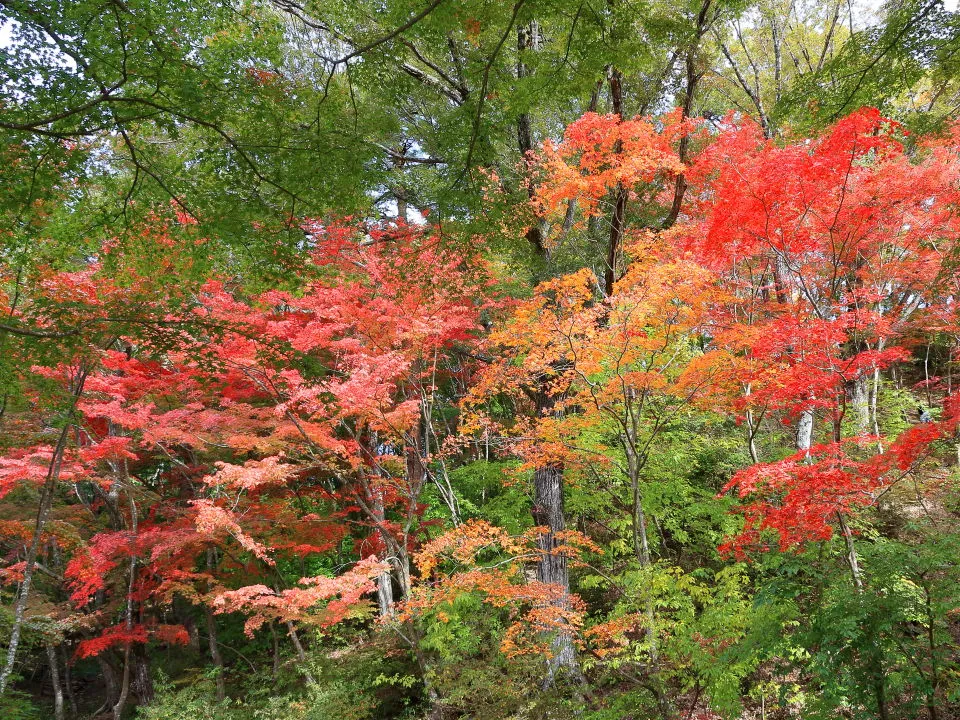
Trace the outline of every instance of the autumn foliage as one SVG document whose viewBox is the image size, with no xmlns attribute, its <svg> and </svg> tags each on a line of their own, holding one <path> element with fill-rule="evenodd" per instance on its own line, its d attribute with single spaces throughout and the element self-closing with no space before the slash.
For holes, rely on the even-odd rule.
<svg viewBox="0 0 960 720">
<path fill-rule="evenodd" d="M 344 627 L 396 634 L 415 659 L 426 693 L 432 692 L 428 654 L 483 613 L 490 613 L 493 644 L 510 663 L 547 659 L 551 682 L 561 657 L 574 683 L 590 672 L 622 671 L 666 708 L 670 693 L 698 702 L 704 686 L 721 697 L 709 669 L 729 657 L 750 628 L 716 617 L 750 611 L 743 562 L 837 546 L 859 599 L 870 590 L 856 548 L 881 502 L 934 473 L 945 486 L 944 449 L 956 441 L 960 417 L 953 387 L 929 372 L 930 345 L 947 342 L 946 366 L 960 344 L 956 240 L 960 235 L 960 133 L 914 142 L 898 124 L 864 108 L 811 139 L 766 138 L 760 127 L 734 115 L 710 125 L 673 113 L 654 119 L 588 113 L 528 157 L 530 210 L 554 237 L 591 236 L 615 196 L 625 204 L 625 227 L 609 263 L 558 273 L 518 293 L 512 272 L 471 235 L 470 242 L 431 224 L 304 219 L 296 280 L 257 288 L 213 267 L 192 288 L 166 287 L 143 278 L 118 240 L 78 271 L 37 268 L 29 297 L 0 294 L 14 331 L 53 344 L 56 351 L 27 362 L 29 347 L 12 344 L 25 399 L 3 422 L 0 497 L 12 510 L 0 520 L 7 587 L 19 588 L 33 572 L 44 574 L 45 606 L 73 659 L 134 667 L 150 647 L 198 644 L 197 617 L 205 622 L 211 656 L 221 666 L 216 629 L 235 622 L 249 641 L 287 635 L 306 669 L 304 644 Z M 173 207 L 152 217 L 138 241 L 168 250 L 165 262 L 181 267 L 203 243 L 195 218 Z M 488 496 L 520 498 L 530 508 L 507 529 L 484 515 Z M 707 537 L 698 569 L 683 550 L 697 532 Z M 553 507 L 539 507 L 546 477 L 559 487 Z M 273 87 L 277 75 L 250 69 L 249 82 Z M 497 462 L 493 487 L 469 473 Z M 676 187 L 686 188 L 680 213 L 666 221 Z M 573 498 L 577 522 L 564 527 L 564 498 Z M 762 664 L 737 657 L 739 680 Z M 716 438 L 724 453 L 719 461 L 702 448 Z M 552 560 L 564 582 L 542 579 Z"/>
</svg>

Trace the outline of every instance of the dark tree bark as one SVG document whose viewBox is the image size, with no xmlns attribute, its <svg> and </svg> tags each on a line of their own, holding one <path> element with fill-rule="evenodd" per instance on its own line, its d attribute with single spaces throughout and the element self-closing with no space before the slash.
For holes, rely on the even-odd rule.
<svg viewBox="0 0 960 720">
<path fill-rule="evenodd" d="M 613 294 L 615 282 L 618 274 L 617 270 L 622 250 L 625 225 L 625 217 L 627 198 L 627 189 L 619 182 L 613 192 L 613 208 L 605 267 L 604 282 L 605 293 L 609 296 Z M 623 121 L 623 107 L 622 74 L 617 68 L 611 67 L 608 72 L 608 78 L 613 112 L 618 116 L 618 123 Z M 623 149 L 622 141 L 618 140 L 614 148 L 614 153 L 621 154 Z"/>
<path fill-rule="evenodd" d="M 280 667 L 280 654 L 279 637 L 276 631 L 275 623 L 271 623 L 270 628 L 272 639 L 272 677 L 275 678 L 278 676 Z"/>
<path fill-rule="evenodd" d="M 517 67 L 517 78 L 522 79 L 530 75 L 529 69 L 524 61 L 524 54 L 539 47 L 539 28 L 535 20 L 531 22 L 518 28 L 517 41 L 518 58 Z M 533 150 L 534 141 L 529 112 L 524 111 L 517 117 L 517 129 L 518 149 L 523 157 Z M 526 231 L 526 239 L 538 257 L 546 259 L 548 255 L 543 224 L 537 218 Z M 528 188 L 528 194 L 531 200 L 536 192 L 531 182 Z"/>
<path fill-rule="evenodd" d="M 155 693 L 152 677 L 150 659 L 143 645 L 138 645 L 133 649 L 131 661 L 133 664 L 132 668 L 131 687 L 140 705 L 146 705 L 154 701 Z"/>
<path fill-rule="evenodd" d="M 710 13 L 712 0 L 704 0 L 696 19 L 695 31 L 693 40 L 685 55 L 685 66 L 686 86 L 684 94 L 683 115 L 684 119 L 692 117 L 696 90 L 703 73 L 698 68 L 698 56 L 702 39 L 712 23 L 712 18 Z M 684 173 L 680 173 L 675 182 L 674 196 L 671 209 L 664 223 L 665 228 L 671 227 L 676 221 L 680 212 L 687 188 L 687 181 Z M 689 161 L 689 136 L 685 134 L 681 138 L 678 150 L 678 156 L 681 162 L 685 164 Z"/>
<path fill-rule="evenodd" d="M 218 642 L 216 620 L 212 608 L 207 605 L 206 616 L 208 643 L 211 659 L 216 671 L 216 696 L 218 701 L 223 701 L 225 697 L 225 688 L 224 665 Z M 208 573 L 212 576 L 216 563 L 216 548 L 208 548 L 206 554 L 206 561 Z"/>
<path fill-rule="evenodd" d="M 78 713 L 76 698 L 73 689 L 72 676 L 70 663 L 65 646 L 62 644 L 56 647 L 64 670 L 63 677 L 63 684 L 66 696 L 69 703 L 71 717 L 76 717 Z"/>
<path fill-rule="evenodd" d="M 118 700 L 120 693 L 116 670 L 112 664 L 101 654 L 96 657 L 104 683 L 106 694 L 105 700 L 103 706 L 96 712 L 92 715 L 99 716 L 101 712 L 114 706 Z"/>
</svg>

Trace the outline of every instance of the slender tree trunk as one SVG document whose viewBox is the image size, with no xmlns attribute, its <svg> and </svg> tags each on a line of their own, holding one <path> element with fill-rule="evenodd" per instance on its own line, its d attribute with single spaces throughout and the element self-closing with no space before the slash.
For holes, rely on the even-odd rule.
<svg viewBox="0 0 960 720">
<path fill-rule="evenodd" d="M 409 437 L 405 452 L 405 467 L 408 492 L 406 515 L 401 536 L 397 544 L 398 574 L 402 599 L 408 599 L 412 586 L 412 574 L 408 540 L 417 523 L 416 507 L 419 503 L 429 475 L 424 463 L 427 434 L 427 420 L 423 414 L 430 409 L 424 408 L 415 429 Z"/>
<path fill-rule="evenodd" d="M 785 257 L 781 251 L 776 253 L 774 272 L 774 283 L 777 302 L 782 305 L 793 302 L 794 296 L 789 282 L 790 276 L 790 271 Z"/>
<path fill-rule="evenodd" d="M 216 619 L 212 607 L 207 606 L 206 613 L 206 619 L 209 651 L 216 673 L 216 695 L 218 702 L 225 699 L 225 687 L 224 664 L 219 648 Z M 216 563 L 216 548 L 207 548 L 206 555 L 207 570 L 212 578 Z"/>
<path fill-rule="evenodd" d="M 759 463 L 759 454 L 756 445 L 756 433 L 758 425 L 754 417 L 753 410 L 748 407 L 745 413 L 745 420 L 747 427 L 747 431 L 748 449 L 752 462 Z M 752 392 L 751 383 L 746 383 L 744 390 L 745 397 L 749 398 Z"/>
<path fill-rule="evenodd" d="M 280 666 L 280 652 L 279 637 L 276 630 L 275 624 L 271 622 L 270 625 L 273 647 L 272 652 L 272 676 L 274 679 L 278 677 Z"/>
<path fill-rule="evenodd" d="M 651 557 L 646 519 L 643 509 L 638 477 L 634 476 L 631 480 L 632 500 L 632 527 L 634 550 L 636 556 L 642 567 L 646 568 L 651 565 Z"/>
<path fill-rule="evenodd" d="M 52 643 L 47 643 L 45 647 L 47 656 L 54 696 L 54 714 L 55 720 L 64 720 L 65 716 L 64 709 L 64 696 L 59 669 L 59 661 L 57 657 L 56 649 Z"/>
<path fill-rule="evenodd" d="M 628 411 L 632 421 L 621 434 L 621 439 L 627 460 L 627 468 L 631 485 L 632 505 L 631 520 L 634 552 L 641 566 L 646 569 L 652 564 L 646 520 L 642 505 L 642 499 L 640 489 L 640 473 L 645 463 L 638 453 L 636 410 L 631 409 L 632 405 L 628 403 Z"/>
<path fill-rule="evenodd" d="M 614 291 L 614 285 L 617 279 L 617 272 L 623 245 L 627 196 L 627 189 L 619 182 L 613 191 L 612 202 L 613 206 L 604 272 L 604 288 L 607 296 L 611 296 Z M 617 115 L 617 123 L 622 123 L 624 110 L 623 105 L 622 82 L 622 73 L 615 67 L 611 66 L 608 70 L 608 81 L 610 89 L 613 112 Z M 623 150 L 622 140 L 617 140 L 614 150 L 615 154 L 621 154 Z"/>
<path fill-rule="evenodd" d="M 113 708 L 113 715 L 115 720 L 121 720 L 129 695 L 131 680 L 132 665 L 136 662 L 132 654 L 132 642 L 126 641 L 124 651 L 124 664 L 118 699 Z M 135 555 L 131 554 L 129 568 L 129 576 L 127 592 L 126 617 L 125 622 L 127 633 L 132 632 L 134 615 L 134 590 L 136 579 L 137 559 Z M 131 515 L 131 532 L 136 536 L 138 529 L 138 521 L 136 503 L 128 487 L 127 492 Z"/>
<path fill-rule="evenodd" d="M 525 56 L 528 52 L 537 50 L 539 45 L 539 28 L 535 20 L 527 24 L 519 26 L 517 32 L 517 42 L 518 58 L 516 71 L 518 80 L 522 80 L 530 75 L 529 69 L 524 60 Z M 525 111 L 519 114 L 517 121 L 517 134 L 519 151 L 524 155 L 533 149 L 533 135 L 529 113 Z"/>
<path fill-rule="evenodd" d="M 756 445 L 756 426 L 752 410 L 748 409 L 745 416 L 745 420 L 747 427 L 748 451 L 753 463 L 759 463 L 759 454 Z"/>
<path fill-rule="evenodd" d="M 518 28 L 517 41 L 518 58 L 516 71 L 518 80 L 530 76 L 529 68 L 524 61 L 524 54 L 539 49 L 539 27 L 535 20 Z M 517 137 L 519 153 L 525 158 L 534 149 L 534 139 L 531 121 L 529 112 L 525 110 L 517 116 Z M 526 231 L 526 239 L 539 257 L 546 259 L 548 255 L 546 240 L 545 225 L 537 218 Z M 528 187 L 528 194 L 531 199 L 535 196 L 535 187 L 531 181 Z"/>
<path fill-rule="evenodd" d="M 930 720 L 939 720 L 936 704 L 936 700 L 940 684 L 940 674 L 937 660 L 936 647 L 936 640 L 934 622 L 934 611 L 932 605 L 930 586 L 924 585 L 925 599 L 925 607 L 927 619 L 927 642 L 930 661 L 930 681 L 927 696 L 927 712 Z"/>
<path fill-rule="evenodd" d="M 25 558 L 23 578 L 14 608 L 14 617 L 5 665 L 0 673 L 0 697 L 4 693 L 8 685 L 15 666 L 17 653 L 42 535 L 52 507 L 71 425 L 68 416 L 56 444 L 41 493 L 35 528 Z M 73 380 L 72 399 L 68 414 L 72 412 L 82 392 L 87 373 L 85 367 L 81 366 Z"/>
<path fill-rule="evenodd" d="M 196 622 L 192 617 L 182 612 L 183 608 L 181 607 L 181 612 L 177 614 L 180 622 L 186 629 L 189 639 L 188 646 L 193 650 L 199 653 L 201 649 L 201 642 L 200 633 Z M 177 607 L 177 602 L 175 598 L 175 607 Z"/>
<path fill-rule="evenodd" d="M 57 647 L 64 671 L 63 676 L 63 684 L 66 696 L 69 703 L 71 717 L 76 717 L 78 713 L 76 698 L 73 690 L 72 677 L 72 673 L 69 659 L 63 645 Z"/>
<path fill-rule="evenodd" d="M 685 57 L 686 88 L 684 93 L 683 114 L 684 119 L 692 117 L 697 87 L 702 76 L 697 67 L 698 56 L 703 36 L 708 32 L 711 23 L 710 10 L 713 0 L 704 0 L 697 15 L 693 41 L 687 50 Z M 668 229 L 675 223 L 679 215 L 688 184 L 684 173 L 680 173 L 676 178 L 672 205 L 663 226 Z M 680 161 L 685 164 L 689 161 L 689 136 L 685 134 L 681 137 L 678 149 L 678 156 Z"/>
<path fill-rule="evenodd" d="M 626 433 L 621 436 L 627 457 L 632 493 L 632 517 L 634 550 L 641 568 L 648 570 L 653 567 L 646 517 L 643 509 L 640 488 L 640 477 L 645 461 L 637 452 L 638 441 L 636 425 L 628 426 Z M 650 663 L 649 673 L 650 681 L 649 688 L 656 696 L 661 716 L 666 720 L 674 716 L 673 707 L 666 693 L 660 676 L 659 649 L 659 634 L 653 592 L 647 592 L 645 599 L 645 612 L 647 628 L 648 651 Z M 630 413 L 636 420 L 636 414 Z"/>
<path fill-rule="evenodd" d="M 421 405 L 422 447 L 418 444 L 416 449 L 418 453 L 417 461 L 420 466 L 433 482 L 443 501 L 450 511 L 450 518 L 454 528 L 461 525 L 459 504 L 450 480 L 446 463 L 441 453 L 438 457 L 439 473 L 428 473 L 424 461 L 431 454 L 431 435 L 435 440 L 439 451 L 440 441 L 434 429 L 432 416 L 435 398 L 433 389 L 428 393 L 425 388 L 421 390 Z M 436 387 L 437 353 L 435 349 L 433 360 L 433 378 L 431 382 L 431 389 Z M 408 472 L 410 459 L 408 457 Z"/>
<path fill-rule="evenodd" d="M 877 704 L 878 715 L 880 720 L 890 720 L 889 711 L 887 705 L 885 686 L 882 670 L 875 670 L 874 693 Z"/>
<path fill-rule="evenodd" d="M 797 424 L 796 435 L 796 447 L 798 451 L 803 452 L 809 457 L 809 451 L 812 445 L 812 441 L 814 424 L 814 413 L 813 409 L 807 409 L 802 412 Z"/>
<path fill-rule="evenodd" d="M 632 481 L 633 489 L 633 519 L 635 552 L 642 568 L 646 570 L 652 568 L 652 562 L 649 544 L 647 524 L 639 491 L 639 479 L 635 477 Z M 659 645 L 655 609 L 652 596 L 648 594 L 645 611 L 647 624 L 649 651 L 651 664 L 655 673 L 659 658 Z"/>
<path fill-rule="evenodd" d="M 224 700 L 226 696 L 225 686 L 224 667 L 222 656 L 219 649 L 217 634 L 217 626 L 214 613 L 211 608 L 207 608 L 206 613 L 206 619 L 209 651 L 216 673 L 216 697 L 218 702 Z"/>
<path fill-rule="evenodd" d="M 119 685 L 115 668 L 107 660 L 102 654 L 97 656 L 97 661 L 100 668 L 100 672 L 105 684 L 106 696 L 105 701 L 100 710 L 93 714 L 95 717 L 100 715 L 102 711 L 106 711 L 115 706 L 119 698 Z"/>
<path fill-rule="evenodd" d="M 779 20 L 778 15 L 776 11 L 771 13 L 769 18 L 771 29 L 772 44 L 774 53 L 774 78 L 775 100 L 777 104 L 781 101 L 783 92 L 782 65 L 782 34 L 778 24 Z"/>
<path fill-rule="evenodd" d="M 377 591 L 379 612 L 381 617 L 387 617 L 393 615 L 394 600 L 392 578 L 392 573 L 388 570 L 379 575 L 376 582 L 377 586 Z"/>
<path fill-rule="evenodd" d="M 864 590 L 861 571 L 859 565 L 858 556 L 856 552 L 853 536 L 841 513 L 837 512 L 837 517 L 844 539 L 847 551 L 847 561 L 850 568 L 852 578 L 857 594 L 862 595 Z"/>
<path fill-rule="evenodd" d="M 866 650 L 868 669 L 872 677 L 872 682 L 879 720 L 889 720 L 889 711 L 887 705 L 885 686 L 885 675 L 881 658 L 875 646 L 875 640 L 871 633 Z M 837 517 L 844 539 L 847 551 L 847 559 L 856 593 L 862 598 L 864 592 L 864 584 L 852 533 L 845 521 L 842 514 L 838 512 Z"/>
<path fill-rule="evenodd" d="M 293 623 L 288 621 L 286 624 L 291 641 L 295 649 L 298 659 L 301 664 L 300 669 L 309 684 L 313 685 L 316 684 L 316 680 L 308 668 L 308 658 L 298 636 L 297 632 Z"/>
<path fill-rule="evenodd" d="M 878 367 L 874 367 L 872 387 L 870 394 L 870 412 L 872 419 L 873 432 L 877 439 L 878 452 L 883 455 L 884 451 L 883 443 L 880 437 L 880 430 L 878 414 L 878 399 L 880 391 L 880 371 Z"/>
<path fill-rule="evenodd" d="M 625 226 L 625 218 L 627 198 L 627 191 L 619 182 L 614 191 L 613 204 L 613 209 L 604 274 L 604 280 L 605 292 L 608 297 L 613 294 L 615 282 L 618 278 L 618 269 L 622 252 Z"/>
<path fill-rule="evenodd" d="M 114 720 L 121 720 L 129 695 L 131 667 L 131 644 L 127 642 L 124 652 L 124 663 L 117 700 L 112 709 Z"/>
<path fill-rule="evenodd" d="M 378 576 L 376 583 L 379 611 L 381 617 L 392 616 L 394 601 L 392 571 L 388 569 Z M 382 492 L 378 486 L 373 486 L 371 490 L 371 505 L 374 515 L 374 520 L 378 528 L 382 527 L 385 522 L 385 510 Z M 390 545 L 383 530 L 378 529 L 376 532 L 386 548 Z"/>
<path fill-rule="evenodd" d="M 782 252 L 776 252 L 774 271 L 774 281 L 776 297 L 779 304 L 784 305 L 795 302 L 795 294 L 791 291 L 790 276 L 791 272 L 786 258 Z M 798 451 L 804 453 L 809 460 L 809 451 L 812 445 L 815 416 L 814 408 L 807 408 L 802 411 L 797 423 L 795 434 L 795 446 Z"/>
<path fill-rule="evenodd" d="M 420 672 L 420 676 L 424 686 L 424 691 L 429 702 L 429 710 L 426 717 L 430 720 L 443 720 L 446 716 L 441 698 L 430 678 L 429 662 L 422 648 L 422 637 L 415 623 L 409 620 L 405 625 L 406 631 L 404 635 L 409 642 L 414 654 Z"/>
</svg>

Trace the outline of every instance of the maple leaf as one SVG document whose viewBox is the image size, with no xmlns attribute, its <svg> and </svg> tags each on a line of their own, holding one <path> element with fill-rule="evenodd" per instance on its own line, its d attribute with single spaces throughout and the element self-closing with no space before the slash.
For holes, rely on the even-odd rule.
<svg viewBox="0 0 960 720">
<path fill-rule="evenodd" d="M 235 516 L 231 511 L 209 499 L 197 499 L 190 502 L 195 511 L 195 522 L 197 530 L 201 533 L 214 537 L 221 535 L 227 535 L 234 538 L 241 546 L 269 565 L 276 564 L 269 553 L 269 549 L 243 531 Z"/>
<path fill-rule="evenodd" d="M 219 593 L 211 600 L 216 613 L 241 612 L 249 615 L 244 628 L 249 638 L 266 622 L 273 620 L 284 622 L 307 622 L 323 627 L 328 627 L 342 621 L 358 608 L 364 596 L 375 589 L 374 579 L 390 567 L 372 556 L 356 563 L 350 570 L 335 577 L 318 576 L 302 578 L 297 582 L 301 587 L 286 589 L 279 592 L 262 584 L 253 585 Z"/>
</svg>

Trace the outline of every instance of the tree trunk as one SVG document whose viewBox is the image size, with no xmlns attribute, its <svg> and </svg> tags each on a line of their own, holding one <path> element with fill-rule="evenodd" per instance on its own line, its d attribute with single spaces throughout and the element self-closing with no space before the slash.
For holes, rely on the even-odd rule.
<svg viewBox="0 0 960 720">
<path fill-rule="evenodd" d="M 270 623 L 270 627 L 273 644 L 273 649 L 272 676 L 274 679 L 278 677 L 280 666 L 280 653 L 279 640 L 274 623 Z"/>
<path fill-rule="evenodd" d="M 115 668 L 101 654 L 96 657 L 104 683 L 107 696 L 102 708 L 92 715 L 99 716 L 102 710 L 107 710 L 116 705 L 119 697 L 119 685 Z"/>
<path fill-rule="evenodd" d="M 539 49 L 539 27 L 535 20 L 526 25 L 522 25 L 518 28 L 517 41 L 518 59 L 516 71 L 519 81 L 530 75 L 529 70 L 524 61 L 524 54 L 529 51 Z M 530 117 L 529 113 L 525 110 L 517 116 L 517 134 L 518 148 L 523 159 L 533 150 L 534 140 Z M 526 231 L 526 239 L 538 257 L 546 258 L 548 254 L 544 229 L 544 224 L 537 218 Z M 528 185 L 528 196 L 532 199 L 535 194 L 535 188 L 532 182 Z"/>
<path fill-rule="evenodd" d="M 216 621 L 212 607 L 207 606 L 206 619 L 209 650 L 212 662 L 216 671 L 216 696 L 219 703 L 225 699 L 225 688 L 224 665 L 218 642 Z M 216 563 L 216 549 L 211 547 L 206 550 L 206 560 L 208 573 L 212 576 Z"/>
<path fill-rule="evenodd" d="M 861 572 L 852 533 L 849 528 L 840 512 L 837 512 L 837 517 L 844 539 L 847 551 L 847 561 L 851 571 L 851 575 L 857 594 L 862 595 L 864 590 Z"/>
<path fill-rule="evenodd" d="M 879 720 L 889 720 L 889 713 L 887 705 L 885 689 L 885 677 L 882 660 L 876 647 L 876 639 L 871 632 L 867 639 L 866 647 L 868 671 L 872 677 L 872 682 Z M 852 533 L 845 521 L 842 514 L 838 511 L 837 518 L 843 535 L 847 553 L 847 559 L 856 593 L 861 597 L 864 593 L 864 584 Z"/>
<path fill-rule="evenodd" d="M 133 664 L 140 665 L 132 651 L 132 642 L 126 641 L 124 652 L 124 664 L 119 696 L 113 708 L 113 713 L 115 720 L 121 720 L 129 695 L 131 684 L 131 675 L 134 671 Z M 125 624 L 127 632 L 131 632 L 134 624 L 134 590 L 137 572 L 137 556 L 131 553 L 129 568 Z M 134 537 L 138 532 L 138 513 L 135 500 L 128 486 L 126 491 L 130 512 L 130 530 Z M 144 681 L 141 675 L 143 670 L 138 667 L 134 679 L 134 684 Z M 152 696 L 152 681 L 149 688 L 142 689 Z M 149 680 L 149 669 L 146 676 Z M 120 486 L 118 481 L 114 486 Z"/>
<path fill-rule="evenodd" d="M 874 685 L 874 691 L 877 704 L 878 714 L 880 720 L 890 720 L 889 712 L 887 707 L 887 703 L 885 695 L 885 685 L 882 676 L 879 676 Z"/>
<path fill-rule="evenodd" d="M 878 452 L 884 454 L 884 449 L 880 435 L 880 430 L 878 412 L 878 399 L 880 391 L 880 369 L 874 367 L 872 387 L 870 393 L 870 413 L 872 418 L 873 432 L 877 439 Z"/>
<path fill-rule="evenodd" d="M 112 712 L 114 720 L 122 720 L 122 716 L 129 696 L 130 685 L 131 665 L 132 661 L 131 654 L 131 644 L 127 643 L 124 653 L 124 665 L 121 678 L 119 693 L 117 700 L 112 709 Z"/>
<path fill-rule="evenodd" d="M 866 375 L 861 375 L 848 383 L 848 395 L 851 406 L 854 410 L 857 435 L 863 435 L 868 434 L 870 430 L 870 394 L 868 386 L 868 379 Z"/>
<path fill-rule="evenodd" d="M 444 720 L 445 715 L 442 699 L 431 681 L 428 661 L 422 650 L 422 637 L 415 623 L 407 620 L 406 627 L 406 635 L 410 640 L 410 644 L 418 665 L 426 696 L 429 702 L 429 709 L 426 716 L 430 720 Z"/>
<path fill-rule="evenodd" d="M 28 601 L 42 534 L 51 510 L 61 467 L 69 431 L 69 425 L 63 428 L 54 452 L 41 493 L 40 502 L 34 532 L 26 553 L 23 577 L 19 590 L 14 611 L 14 617 L 5 665 L 0 674 L 0 695 L 4 694 L 14 669 Z"/>
<path fill-rule="evenodd" d="M 627 198 L 627 192 L 622 183 L 618 183 L 613 192 L 613 209 L 611 219 L 604 276 L 604 289 L 607 296 L 612 296 L 617 278 L 617 270 L 622 252 Z M 608 79 L 611 95 L 612 110 L 617 116 L 618 123 L 623 121 L 622 75 L 616 67 L 610 67 L 608 71 Z M 615 154 L 622 154 L 623 148 L 622 140 L 617 139 L 614 149 Z"/>
<path fill-rule="evenodd" d="M 64 697 L 59 670 L 59 663 L 55 647 L 50 643 L 46 643 L 46 651 L 53 689 L 54 701 L 54 714 L 55 720 L 64 720 L 65 716 L 64 711 Z"/>
<path fill-rule="evenodd" d="M 153 702 L 155 693 L 149 657 L 144 646 L 140 645 L 132 650 L 132 670 L 131 687 L 140 705 L 147 705 Z"/>
<path fill-rule="evenodd" d="M 535 20 L 527 24 L 519 26 L 517 32 L 517 41 L 518 59 L 516 72 L 517 78 L 521 80 L 531 74 L 523 58 L 528 51 L 538 49 L 539 29 Z M 533 149 L 533 135 L 529 113 L 525 111 L 518 115 L 517 126 L 518 148 L 524 156 Z"/>
<path fill-rule="evenodd" d="M 537 578 L 541 582 L 558 586 L 562 589 L 562 597 L 557 602 L 560 607 L 569 607 L 569 576 L 566 555 L 552 552 L 556 546 L 556 534 L 565 530 L 563 495 L 563 469 L 557 465 L 551 464 L 536 469 L 534 475 L 534 522 L 548 529 L 537 537 L 537 544 L 541 554 L 537 568 Z M 578 682 L 583 678 L 576 658 L 572 636 L 566 632 L 558 632 L 552 643 L 552 655 L 547 664 L 547 674 L 542 684 L 545 688 L 551 686 L 559 672 L 565 672 Z"/>
<path fill-rule="evenodd" d="M 70 713 L 72 717 L 76 717 L 78 713 L 76 698 L 73 689 L 72 676 L 69 659 L 63 645 L 57 647 L 62 663 L 64 672 L 63 679 L 63 684 L 66 696 L 70 706 Z"/>
<path fill-rule="evenodd" d="M 393 614 L 394 597 L 393 592 L 392 573 L 388 570 L 379 575 L 376 582 L 379 612 L 381 617 L 387 617 Z"/>
<path fill-rule="evenodd" d="M 200 633 L 196 623 L 193 618 L 185 615 L 182 615 L 180 621 L 185 628 L 189 638 L 188 645 L 191 649 L 199 653 L 201 649 L 201 644 Z"/>
<path fill-rule="evenodd" d="M 704 0 L 697 15 L 693 41 L 687 50 L 685 57 L 686 87 L 684 94 L 683 113 L 683 119 L 692 117 L 697 86 L 702 75 L 697 69 L 697 60 L 701 42 L 711 23 L 709 11 L 713 0 Z M 681 172 L 676 178 L 672 205 L 668 215 L 663 224 L 664 228 L 672 227 L 679 216 L 688 185 L 685 174 Z M 678 151 L 678 157 L 681 163 L 687 164 L 689 160 L 689 134 L 684 134 L 680 140 Z"/>
<path fill-rule="evenodd" d="M 394 602 L 392 574 L 391 569 L 386 569 L 376 580 L 379 611 L 382 618 L 392 615 Z M 385 546 L 389 546 L 389 540 L 383 530 L 379 529 L 383 527 L 385 522 L 385 510 L 382 492 L 378 485 L 371 488 L 371 505 L 374 516 L 374 520 L 378 528 L 376 532 Z"/>
<path fill-rule="evenodd" d="M 759 455 L 756 444 L 756 429 L 757 427 L 752 409 L 747 409 L 745 415 L 745 420 L 747 427 L 747 431 L 748 449 L 752 462 L 759 463 Z"/>
<path fill-rule="evenodd" d="M 802 412 L 797 424 L 796 435 L 796 447 L 798 451 L 803 452 L 809 457 L 809 452 L 812 442 L 814 423 L 814 413 L 813 409 L 807 409 Z"/>
<path fill-rule="evenodd" d="M 307 664 L 308 660 L 307 656 L 298 636 L 297 632 L 292 622 L 286 623 L 288 629 L 289 635 L 301 665 L 300 669 L 309 684 L 316 684 L 316 680 L 308 668 Z"/>
<path fill-rule="evenodd" d="M 86 369 L 82 364 L 73 380 L 71 389 L 72 397 L 65 424 L 58 438 L 42 490 L 34 532 L 25 559 L 23 579 L 14 609 L 14 617 L 5 665 L 0 674 L 0 697 L 5 692 L 14 668 L 36 561 L 43 531 L 51 510 L 71 425 L 69 415 L 73 410 L 82 393 L 87 375 Z"/>
<path fill-rule="evenodd" d="M 632 511 L 633 541 L 635 554 L 642 569 L 649 570 L 652 566 L 652 557 L 650 549 L 646 517 L 643 509 L 640 488 L 640 474 L 645 464 L 645 457 L 640 456 L 637 449 L 638 443 L 636 423 L 621 436 L 627 458 L 632 492 Z M 652 592 L 648 592 L 645 599 L 645 611 L 650 664 L 649 671 L 650 682 L 649 687 L 656 697 L 661 715 L 664 719 L 674 717 L 673 708 L 665 692 L 659 671 L 659 642 L 655 604 Z M 635 413 L 631 413 L 635 421 L 637 417 Z"/>
</svg>

